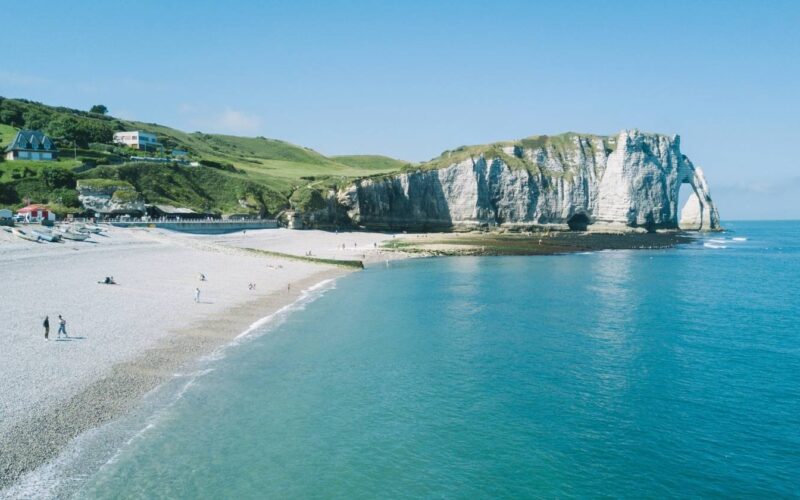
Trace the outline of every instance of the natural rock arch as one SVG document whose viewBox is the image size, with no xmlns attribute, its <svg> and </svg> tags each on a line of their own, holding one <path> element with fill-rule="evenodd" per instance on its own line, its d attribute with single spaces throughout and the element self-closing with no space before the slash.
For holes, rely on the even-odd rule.
<svg viewBox="0 0 800 500">
<path fill-rule="evenodd" d="M 684 230 L 692 230 L 701 231 L 718 230 L 720 226 L 719 216 L 717 210 L 710 197 L 708 186 L 702 171 L 700 168 L 692 166 L 689 172 L 682 180 L 678 187 L 684 184 L 690 185 L 693 191 L 684 205 L 680 213 L 679 227 Z"/>
</svg>

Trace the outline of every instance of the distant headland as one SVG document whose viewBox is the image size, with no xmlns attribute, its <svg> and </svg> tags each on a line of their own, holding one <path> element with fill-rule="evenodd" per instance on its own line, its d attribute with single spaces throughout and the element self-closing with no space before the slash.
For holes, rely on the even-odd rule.
<svg viewBox="0 0 800 500">
<path fill-rule="evenodd" d="M 720 220 L 703 173 L 680 150 L 680 137 L 626 130 L 615 136 L 567 133 L 448 150 L 428 162 L 411 163 L 382 156 L 360 155 L 327 157 L 312 150 L 273 139 L 184 132 L 164 126 L 113 118 L 101 104 L 88 111 L 49 106 L 27 100 L 0 98 L 0 144 L 4 149 L 4 165 L 0 172 L 0 206 L 18 209 L 30 203 L 41 203 L 58 215 L 74 214 L 107 218 L 157 216 L 192 218 L 249 217 L 272 218 L 291 228 L 358 228 L 370 230 L 429 232 L 497 229 L 511 231 L 571 230 L 601 232 L 653 232 L 659 230 L 720 230 Z M 678 204 L 681 185 L 688 184 L 692 192 L 682 211 Z"/>
</svg>

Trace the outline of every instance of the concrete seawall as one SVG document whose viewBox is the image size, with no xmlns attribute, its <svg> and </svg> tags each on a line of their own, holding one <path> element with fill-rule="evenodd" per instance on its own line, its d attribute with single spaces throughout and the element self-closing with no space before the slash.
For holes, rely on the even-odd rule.
<svg viewBox="0 0 800 500">
<path fill-rule="evenodd" d="M 182 232 L 200 234 L 222 234 L 246 230 L 278 228 L 277 220 L 263 220 L 237 221 L 156 221 L 142 222 L 138 221 L 134 222 L 110 222 L 110 224 L 116 227 L 145 227 L 167 229 Z"/>
</svg>

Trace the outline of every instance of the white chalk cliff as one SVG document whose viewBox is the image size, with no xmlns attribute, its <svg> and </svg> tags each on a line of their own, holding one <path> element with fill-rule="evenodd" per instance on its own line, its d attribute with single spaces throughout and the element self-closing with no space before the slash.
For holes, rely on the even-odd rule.
<svg viewBox="0 0 800 500">
<path fill-rule="evenodd" d="M 79 194 L 79 200 L 84 208 L 98 214 L 109 215 L 133 214 L 140 215 L 146 213 L 146 209 L 144 199 L 129 186 L 117 186 L 112 184 L 99 187 L 88 184 L 84 181 L 78 181 L 77 189 Z"/>
<path fill-rule="evenodd" d="M 367 228 L 424 230 L 488 226 L 550 226 L 590 230 L 677 229 L 680 221 L 687 229 L 714 230 L 720 229 L 718 213 L 711 199 L 704 175 L 680 150 L 680 138 L 628 130 L 615 137 L 607 137 L 569 133 L 551 137 L 541 136 L 514 142 L 460 148 L 409 171 L 380 178 L 362 180 L 342 190 L 330 192 L 329 196 L 336 206 L 335 214 L 329 210 L 330 220 L 347 221 Z M 689 184 L 694 191 L 679 222 L 678 196 L 681 184 Z"/>
</svg>

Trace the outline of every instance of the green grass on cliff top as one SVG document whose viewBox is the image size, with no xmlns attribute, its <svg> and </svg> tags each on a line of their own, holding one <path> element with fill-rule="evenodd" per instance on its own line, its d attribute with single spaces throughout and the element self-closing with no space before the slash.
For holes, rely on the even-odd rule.
<svg viewBox="0 0 800 500">
<path fill-rule="evenodd" d="M 368 170 L 372 172 L 389 171 L 400 171 L 411 163 L 380 155 L 342 155 L 329 157 L 335 161 L 347 165 L 351 167 L 363 170 Z"/>
<path fill-rule="evenodd" d="M 579 149 L 583 149 L 586 156 L 594 156 L 597 146 L 604 148 L 608 154 L 616 148 L 615 137 L 568 132 L 552 136 L 543 135 L 539 136 L 533 136 L 515 141 L 505 141 L 481 145 L 464 146 L 443 152 L 440 156 L 422 164 L 418 168 L 424 170 L 440 169 L 471 158 L 476 160 L 482 156 L 488 159 L 498 158 L 502 160 L 513 169 L 526 169 L 532 172 L 555 176 L 560 175 L 551 171 L 546 171 L 543 166 L 532 160 L 525 154 L 520 155 L 516 153 L 526 153 L 532 150 L 543 149 L 561 160 L 568 169 L 566 175 L 573 166 L 571 160 L 575 156 Z M 515 148 L 508 153 L 508 148 Z"/>
</svg>

